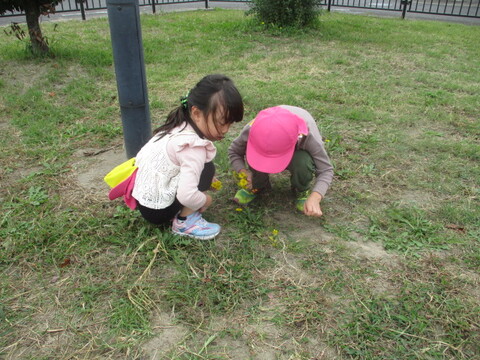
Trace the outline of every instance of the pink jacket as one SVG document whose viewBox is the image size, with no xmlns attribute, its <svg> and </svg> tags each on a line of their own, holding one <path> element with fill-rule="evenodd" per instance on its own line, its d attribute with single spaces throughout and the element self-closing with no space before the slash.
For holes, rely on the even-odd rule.
<svg viewBox="0 0 480 360">
<path fill-rule="evenodd" d="M 148 204 L 142 202 L 142 199 L 154 199 L 158 198 L 158 193 L 162 191 L 162 188 L 156 187 L 155 180 L 160 169 L 155 159 L 166 155 L 174 165 L 179 167 L 177 191 L 176 196 L 178 200 L 182 205 L 195 210 L 200 209 L 206 203 L 206 195 L 198 189 L 199 180 L 204 167 L 205 163 L 212 161 L 216 154 L 216 149 L 212 142 L 206 139 L 201 139 L 190 125 L 183 124 L 172 130 L 170 134 L 182 133 L 182 136 L 173 136 L 169 139 L 165 149 L 161 145 L 161 141 L 155 141 L 158 137 L 154 136 L 140 151 L 137 155 L 136 160 L 136 164 L 138 167 L 138 174 L 135 185 L 134 194 L 136 198 L 141 205 L 156 209 L 160 209 L 155 202 Z"/>
</svg>

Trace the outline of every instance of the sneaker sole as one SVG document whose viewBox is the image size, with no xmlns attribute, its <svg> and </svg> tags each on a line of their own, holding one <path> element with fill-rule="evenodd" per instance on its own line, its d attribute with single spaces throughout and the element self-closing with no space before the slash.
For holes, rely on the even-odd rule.
<svg viewBox="0 0 480 360">
<path fill-rule="evenodd" d="M 172 233 L 176 235 L 189 237 L 194 239 L 201 240 L 209 240 L 215 238 L 219 233 L 219 232 L 215 234 L 211 235 L 200 236 L 196 235 L 179 232 L 172 230 Z"/>
</svg>

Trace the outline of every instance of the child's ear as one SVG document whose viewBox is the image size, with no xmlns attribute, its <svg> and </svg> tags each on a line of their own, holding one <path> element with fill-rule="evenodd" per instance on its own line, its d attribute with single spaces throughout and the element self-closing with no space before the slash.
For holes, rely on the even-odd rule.
<svg viewBox="0 0 480 360">
<path fill-rule="evenodd" d="M 190 116 L 192 120 L 196 123 L 201 119 L 202 115 L 203 115 L 201 110 L 197 107 L 196 106 L 192 106 L 190 112 Z"/>
</svg>

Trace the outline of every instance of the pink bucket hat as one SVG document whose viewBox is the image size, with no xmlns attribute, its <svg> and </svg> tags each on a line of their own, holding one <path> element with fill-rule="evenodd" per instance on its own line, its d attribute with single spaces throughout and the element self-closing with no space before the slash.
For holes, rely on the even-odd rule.
<svg viewBox="0 0 480 360">
<path fill-rule="evenodd" d="M 249 165 L 257 171 L 268 173 L 278 173 L 285 170 L 292 158 L 299 135 L 308 135 L 308 127 L 303 119 L 284 108 L 277 106 L 260 111 L 254 120 L 249 133 L 246 152 L 246 158 Z"/>
</svg>

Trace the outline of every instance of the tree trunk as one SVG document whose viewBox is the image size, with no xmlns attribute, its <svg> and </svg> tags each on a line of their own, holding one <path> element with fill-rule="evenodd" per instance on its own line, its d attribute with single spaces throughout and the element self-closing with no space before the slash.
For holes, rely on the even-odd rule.
<svg viewBox="0 0 480 360">
<path fill-rule="evenodd" d="M 35 0 L 25 0 L 25 8 L 26 20 L 32 48 L 32 52 L 35 54 L 46 54 L 50 51 L 47 43 L 42 34 L 41 29 L 39 23 L 40 10 L 38 2 Z"/>
</svg>

